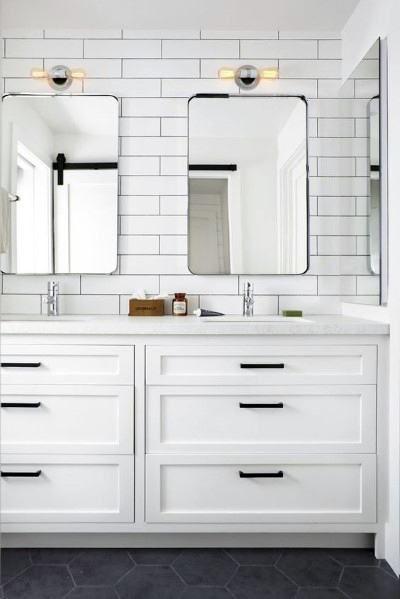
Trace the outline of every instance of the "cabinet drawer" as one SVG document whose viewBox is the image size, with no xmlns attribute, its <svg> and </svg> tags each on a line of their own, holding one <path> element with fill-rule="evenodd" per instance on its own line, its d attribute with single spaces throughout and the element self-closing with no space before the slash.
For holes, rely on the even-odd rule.
<svg viewBox="0 0 400 599">
<path fill-rule="evenodd" d="M 376 517 L 375 496 L 376 479 L 375 470 L 375 456 L 369 454 L 342 456 L 332 455 L 308 456 L 281 455 L 272 456 L 187 456 L 147 456 L 147 503 L 146 518 L 148 522 L 199 523 L 290 523 L 295 522 L 348 523 L 375 522 Z M 269 477 L 253 477 L 260 474 Z"/>
<path fill-rule="evenodd" d="M 19 453 L 84 454 L 99 453 L 108 454 L 117 453 L 126 454 L 133 453 L 134 419 L 134 408 L 133 388 L 129 386 L 49 385 L 3 385 L 1 403 L 1 444 L 3 453 Z"/>
<path fill-rule="evenodd" d="M 151 453 L 215 453 L 219 452 L 242 453 L 273 452 L 334 453 L 375 453 L 376 412 L 376 386 L 358 386 L 354 385 L 316 386 L 247 387 L 197 387 L 149 386 L 147 390 L 147 451 Z"/>
<path fill-rule="evenodd" d="M 109 346 L 27 345 L 10 345 L 2 348 L 1 365 L 2 384 L 85 384 L 132 385 L 134 378 L 134 349 L 129 347 Z"/>
<path fill-rule="evenodd" d="M 198 385 L 219 385 L 308 384 L 376 384 L 376 346 L 303 346 L 271 346 L 241 347 L 223 346 L 209 347 L 177 346 L 155 346 L 147 348 L 147 383 L 152 385 L 177 384 Z"/>
<path fill-rule="evenodd" d="M 133 456 L 90 456 L 53 457 L 52 456 L 7 456 L 1 467 L 2 474 L 1 495 L 2 521 L 12 523 L 23 522 L 27 523 L 48 522 L 58 523 L 67 522 L 132 522 L 134 501 L 134 465 Z M 30 477 L 4 477 L 4 473 L 27 473 L 39 475 Z"/>
</svg>

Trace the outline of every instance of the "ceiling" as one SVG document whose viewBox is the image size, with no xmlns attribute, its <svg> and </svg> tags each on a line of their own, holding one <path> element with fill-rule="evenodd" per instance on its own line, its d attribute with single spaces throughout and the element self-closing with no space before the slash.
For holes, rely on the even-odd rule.
<svg viewBox="0 0 400 599">
<path fill-rule="evenodd" d="M 105 28 L 158 29 L 208 29 L 269 31 L 278 29 L 289 31 L 340 31 L 360 0 L 66 0 L 0 0 L 1 11 L 0 20 L 3 28 Z"/>
<path fill-rule="evenodd" d="M 118 112 L 118 104 L 113 97 L 78 97 L 66 95 L 62 96 L 22 96 L 7 96 L 7 102 L 15 106 L 20 106 L 22 111 L 25 105 L 38 114 L 53 134 L 57 134 L 105 136 L 115 136 L 117 132 Z"/>
</svg>

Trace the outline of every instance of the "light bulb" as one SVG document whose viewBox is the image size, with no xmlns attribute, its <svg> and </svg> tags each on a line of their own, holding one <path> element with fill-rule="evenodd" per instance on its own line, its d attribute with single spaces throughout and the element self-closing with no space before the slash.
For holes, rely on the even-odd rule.
<svg viewBox="0 0 400 599">
<path fill-rule="evenodd" d="M 77 79 L 84 79 L 86 76 L 86 74 L 84 70 L 79 68 L 74 68 L 76 69 L 71 69 L 71 74 L 72 78 Z"/>
<path fill-rule="evenodd" d="M 46 72 L 45 70 L 38 68 L 34 68 L 31 70 L 31 74 L 32 78 L 47 78 L 48 76 L 47 70 Z"/>
<path fill-rule="evenodd" d="M 235 69 L 233 69 L 228 67 L 224 67 L 219 69 L 218 74 L 220 79 L 234 79 L 235 75 Z"/>
<path fill-rule="evenodd" d="M 274 79 L 278 78 L 279 72 L 278 68 L 262 68 L 264 69 L 260 69 L 260 77 L 263 79 Z"/>
</svg>

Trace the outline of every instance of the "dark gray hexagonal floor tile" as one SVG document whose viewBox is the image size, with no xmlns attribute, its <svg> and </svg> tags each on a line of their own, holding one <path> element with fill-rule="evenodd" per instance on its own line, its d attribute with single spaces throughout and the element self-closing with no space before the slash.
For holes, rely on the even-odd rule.
<svg viewBox="0 0 400 599">
<path fill-rule="evenodd" d="M 27 568 L 31 565 L 31 561 L 29 551 L 25 549 L 3 549 L 1 552 L 1 582 L 3 585 Z"/>
<path fill-rule="evenodd" d="M 129 556 L 127 551 L 118 549 L 90 549 L 82 552 L 70 563 L 70 570 L 77 586 L 91 585 L 104 586 L 116 584 L 120 578 L 129 572 L 135 566 Z"/>
<path fill-rule="evenodd" d="M 395 573 L 390 566 L 386 560 L 380 560 L 380 568 L 381 568 L 386 572 L 392 576 L 397 579 L 397 577 Z"/>
<path fill-rule="evenodd" d="M 373 551 L 369 549 L 334 549 L 329 551 L 329 555 L 338 562 L 344 566 L 379 566 L 379 561 L 375 557 Z"/>
<path fill-rule="evenodd" d="M 52 565 L 56 565 L 67 564 L 80 554 L 82 550 L 74 549 L 67 549 L 40 548 L 36 549 L 31 549 L 30 553 L 33 564 Z"/>
<path fill-rule="evenodd" d="M 338 589 L 333 589 L 317 587 L 310 587 L 308 588 L 303 588 L 299 589 L 296 599 L 344 599 L 346 596 Z"/>
<path fill-rule="evenodd" d="M 134 562 L 141 565 L 169 565 L 180 555 L 182 551 L 178 549 L 168 548 L 155 548 L 153 549 L 133 549 L 129 550 L 129 553 Z"/>
<path fill-rule="evenodd" d="M 69 590 L 73 588 L 73 582 L 65 566 L 50 566 L 34 565 L 3 587 L 7 599 L 60 599 L 65 597 Z"/>
<path fill-rule="evenodd" d="M 294 599 L 298 588 L 282 574 L 273 567 L 269 566 L 240 566 L 238 570 L 228 585 L 228 588 L 237 599 Z"/>
<path fill-rule="evenodd" d="M 118 599 L 116 593 L 114 589 L 110 587 L 78 587 L 73 590 L 67 597 L 66 599 Z"/>
<path fill-rule="evenodd" d="M 274 565 L 282 553 L 282 550 L 265 548 L 232 548 L 226 550 L 233 559 L 241 565 Z"/>
<path fill-rule="evenodd" d="M 184 586 L 178 577 L 169 566 L 146 566 L 137 566 L 117 584 L 116 589 L 120 599 L 177 599 L 182 593 Z"/>
<path fill-rule="evenodd" d="M 353 599 L 398 599 L 400 595 L 400 582 L 380 568 L 374 567 L 345 567 L 344 572 L 339 587 L 342 590 Z"/>
<path fill-rule="evenodd" d="M 187 587 L 180 599 L 232 599 L 232 595 L 228 591 L 224 589 L 212 587 Z"/>
<path fill-rule="evenodd" d="M 185 581 L 188 585 L 199 586 L 203 585 L 214 586 L 224 586 L 229 580 L 237 567 L 235 563 L 223 550 L 215 549 L 188 549 L 181 554 L 174 563 L 173 567 Z"/>
<path fill-rule="evenodd" d="M 299 586 L 319 586 L 336 587 L 337 585 L 343 568 L 329 556 L 329 554 L 321 550 L 301 549 L 290 549 L 285 551 L 275 566 L 284 573 Z"/>
</svg>

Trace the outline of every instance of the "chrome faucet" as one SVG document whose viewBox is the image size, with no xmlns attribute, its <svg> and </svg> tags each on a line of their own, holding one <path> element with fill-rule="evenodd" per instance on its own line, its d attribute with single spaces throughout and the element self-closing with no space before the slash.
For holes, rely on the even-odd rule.
<svg viewBox="0 0 400 599">
<path fill-rule="evenodd" d="M 254 312 L 254 284 L 249 281 L 244 282 L 243 297 L 243 316 L 248 317 L 252 317 Z"/>
<path fill-rule="evenodd" d="M 48 281 L 48 288 L 47 295 L 44 299 L 44 302 L 47 303 L 47 316 L 59 316 L 59 283 L 54 281 Z"/>
</svg>

